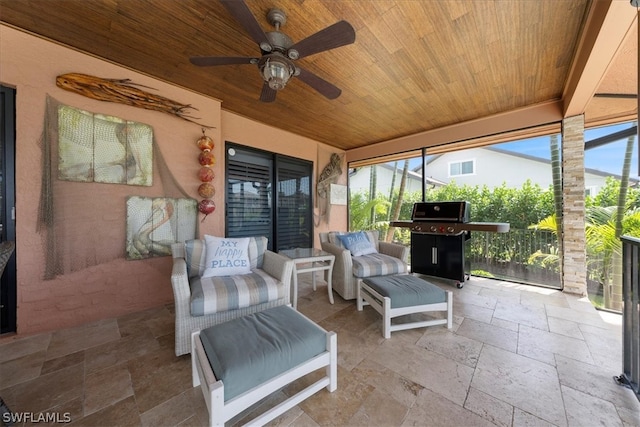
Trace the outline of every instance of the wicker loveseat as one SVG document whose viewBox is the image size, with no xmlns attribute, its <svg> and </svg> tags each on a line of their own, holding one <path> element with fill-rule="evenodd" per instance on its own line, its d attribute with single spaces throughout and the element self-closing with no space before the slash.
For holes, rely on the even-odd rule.
<svg viewBox="0 0 640 427">
<path fill-rule="evenodd" d="M 290 304 L 290 286 L 293 268 L 293 260 L 267 249 L 267 237 L 250 237 L 248 247 L 248 255 L 251 271 L 247 274 L 210 277 L 202 277 L 206 266 L 206 245 L 204 239 L 197 239 L 172 245 L 173 266 L 171 280 L 175 302 L 175 352 L 177 356 L 191 352 L 191 334 L 204 328 L 276 306 Z"/>
<path fill-rule="evenodd" d="M 409 248 L 403 245 L 379 241 L 379 234 L 377 230 L 363 232 L 375 248 L 375 252 L 355 257 L 345 246 L 339 237 L 348 233 L 333 231 L 319 234 L 322 249 L 336 256 L 332 275 L 332 287 L 346 300 L 355 299 L 357 295 L 357 285 L 362 278 L 398 274 L 404 274 L 408 272 L 407 260 L 408 261 Z"/>
</svg>

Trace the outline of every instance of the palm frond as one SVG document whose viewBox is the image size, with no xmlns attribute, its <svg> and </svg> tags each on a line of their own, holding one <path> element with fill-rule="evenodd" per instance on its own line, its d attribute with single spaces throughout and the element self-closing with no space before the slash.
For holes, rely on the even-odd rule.
<svg viewBox="0 0 640 427">
<path fill-rule="evenodd" d="M 543 219 L 536 224 L 531 225 L 527 228 L 529 229 L 545 231 L 549 231 L 556 235 L 557 235 L 557 224 L 556 215 L 555 213 Z"/>
</svg>

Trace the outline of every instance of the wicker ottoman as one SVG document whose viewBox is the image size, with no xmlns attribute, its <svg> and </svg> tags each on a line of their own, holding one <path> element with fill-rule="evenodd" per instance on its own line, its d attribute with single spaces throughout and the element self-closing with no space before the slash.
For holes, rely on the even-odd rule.
<svg viewBox="0 0 640 427">
<path fill-rule="evenodd" d="M 213 326 L 192 334 L 192 365 L 193 387 L 200 385 L 209 411 L 209 425 L 220 426 L 249 407 L 288 384 L 318 369 L 325 368 L 324 376 L 311 385 L 277 405 L 251 421 L 251 425 L 262 425 L 272 420 L 323 388 L 333 392 L 337 387 L 337 335 L 333 332 L 328 332 L 289 306 L 279 306 Z"/>
<path fill-rule="evenodd" d="M 452 326 L 452 292 L 444 290 L 424 280 L 412 275 L 392 275 L 367 278 L 360 283 L 357 290 L 357 311 L 362 311 L 363 305 L 370 305 L 383 316 L 383 337 L 389 339 L 392 331 L 394 331 L 446 324 L 449 330 Z M 416 313 L 432 312 L 433 311 L 442 311 L 447 313 L 446 319 L 439 319 L 392 324 L 391 319 L 400 316 Z"/>
</svg>

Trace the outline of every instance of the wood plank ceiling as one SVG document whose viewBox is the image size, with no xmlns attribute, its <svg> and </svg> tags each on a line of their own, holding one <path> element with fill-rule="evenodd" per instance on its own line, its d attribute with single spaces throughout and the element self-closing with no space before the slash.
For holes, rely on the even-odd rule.
<svg viewBox="0 0 640 427">
<path fill-rule="evenodd" d="M 348 20 L 356 30 L 356 43 L 301 59 L 299 64 L 342 89 L 342 96 L 330 101 L 297 79 L 292 80 L 272 104 L 258 101 L 262 84 L 256 65 L 238 65 L 197 68 L 188 61 L 189 56 L 259 56 L 259 48 L 242 27 L 218 0 L 0 0 L 0 21 L 155 77 L 221 100 L 223 109 L 347 150 L 562 98 L 592 0 L 464 0 L 389 1 L 359 0 L 247 0 L 248 6 L 264 30 L 271 31 L 265 15 L 270 8 L 277 7 L 287 12 L 287 23 L 281 30 L 298 41 L 340 20 Z M 614 116 L 636 111 L 632 103 Z M 606 108 L 591 119 L 612 113 Z M 83 72 L 69 64 L 68 72 Z M 635 85 L 623 90 L 638 93 Z M 124 79 L 128 76 L 99 76 Z"/>
</svg>

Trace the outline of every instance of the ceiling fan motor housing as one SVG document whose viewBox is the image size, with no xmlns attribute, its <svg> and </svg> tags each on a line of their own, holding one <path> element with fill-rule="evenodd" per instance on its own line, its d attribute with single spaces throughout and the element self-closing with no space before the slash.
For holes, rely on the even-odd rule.
<svg viewBox="0 0 640 427">
<path fill-rule="evenodd" d="M 282 32 L 278 31 L 273 31 L 271 32 L 266 32 L 265 34 L 271 45 L 272 49 L 271 51 L 278 51 L 282 53 L 286 53 L 289 47 L 293 45 L 293 41 L 287 35 Z M 269 53 L 269 51 L 265 51 L 261 49 L 263 54 Z"/>
<path fill-rule="evenodd" d="M 299 54 L 297 50 L 293 49 L 288 49 L 293 45 L 293 41 L 284 33 L 279 30 L 285 24 L 287 19 L 285 12 L 280 9 L 270 9 L 267 14 L 267 19 L 270 24 L 275 27 L 276 30 L 272 32 L 266 32 L 265 34 L 271 45 L 269 50 L 265 50 L 262 45 L 260 46 L 263 54 L 271 52 L 275 49 L 285 54 L 289 59 L 296 60 L 299 58 Z"/>
</svg>

